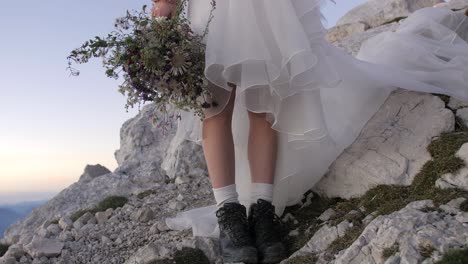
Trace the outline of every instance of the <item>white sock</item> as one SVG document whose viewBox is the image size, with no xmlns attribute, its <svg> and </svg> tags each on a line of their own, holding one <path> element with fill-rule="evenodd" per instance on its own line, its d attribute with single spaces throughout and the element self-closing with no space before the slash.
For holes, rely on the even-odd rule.
<svg viewBox="0 0 468 264">
<path fill-rule="evenodd" d="M 235 203 L 239 203 L 237 190 L 236 189 L 236 184 L 233 184 L 218 188 L 212 188 L 218 208 L 222 207 L 225 203 L 231 202 Z"/>
<path fill-rule="evenodd" d="M 251 201 L 252 203 L 256 203 L 258 199 L 262 199 L 267 201 L 272 202 L 273 198 L 273 184 L 261 183 L 252 183 L 251 196 Z"/>
</svg>

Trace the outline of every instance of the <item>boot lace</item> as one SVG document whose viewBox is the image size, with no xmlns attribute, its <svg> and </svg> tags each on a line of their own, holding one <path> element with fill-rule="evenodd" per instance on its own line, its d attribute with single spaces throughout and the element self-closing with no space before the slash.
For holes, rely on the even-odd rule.
<svg viewBox="0 0 468 264">
<path fill-rule="evenodd" d="M 271 243 L 281 241 L 281 238 L 285 231 L 285 228 L 279 216 L 277 216 L 272 205 L 266 204 L 258 204 L 253 212 L 251 225 L 255 226 L 255 232 L 257 241 L 264 243 Z"/>
<path fill-rule="evenodd" d="M 216 215 L 221 228 L 226 232 L 230 234 L 230 237 L 234 245 L 251 245 L 251 238 L 249 233 L 248 224 L 246 213 L 241 210 L 242 208 L 238 206 L 224 206 L 217 211 Z"/>
</svg>

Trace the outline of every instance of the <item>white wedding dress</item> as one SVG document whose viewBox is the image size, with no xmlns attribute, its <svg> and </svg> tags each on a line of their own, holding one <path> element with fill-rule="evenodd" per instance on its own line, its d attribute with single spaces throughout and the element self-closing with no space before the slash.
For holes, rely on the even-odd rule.
<svg viewBox="0 0 468 264">
<path fill-rule="evenodd" d="M 325 39 L 326 30 L 322 24 L 321 5 L 324 1 L 316 0 L 218 0 L 206 40 L 206 76 L 214 85 L 210 87 L 217 97 L 220 106 L 208 113 L 207 118 L 222 111 L 229 98 L 231 87 L 228 82 L 237 85 L 232 127 L 235 147 L 236 181 L 241 203 L 248 208 L 250 204 L 250 174 L 247 156 L 247 145 L 249 124 L 247 110 L 267 113 L 267 119 L 278 133 L 279 141 L 273 200 L 277 214 L 281 215 L 286 206 L 297 204 L 305 193 L 318 182 L 338 155 L 356 139 L 364 125 L 382 105 L 390 93 L 397 87 L 418 91 L 446 94 L 468 102 L 468 18 L 463 14 L 453 12 L 446 8 L 424 8 L 414 13 L 401 24 L 396 32 L 381 33 L 365 42 L 356 58 L 328 43 Z M 214 205 L 180 212 L 175 217 L 165 219 L 170 228 L 178 230 L 192 228 L 194 236 L 218 237 L 219 231 L 215 214 L 216 209 Z M 179 122 L 176 138 L 190 140 L 200 144 L 202 138 L 200 118 L 189 112 L 182 112 L 182 118 Z M 210 0 L 190 0 L 186 12 L 195 32 L 201 33 L 205 27 L 211 7 Z"/>
</svg>

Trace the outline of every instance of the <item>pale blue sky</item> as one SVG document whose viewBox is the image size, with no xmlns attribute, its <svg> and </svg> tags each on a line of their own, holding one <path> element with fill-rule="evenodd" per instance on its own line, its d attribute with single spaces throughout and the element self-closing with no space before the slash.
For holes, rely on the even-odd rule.
<svg viewBox="0 0 468 264">
<path fill-rule="evenodd" d="M 114 151 L 119 148 L 119 131 L 123 122 L 132 117 L 139 111 L 135 108 L 127 113 L 124 107 L 125 99 L 117 90 L 118 81 L 107 78 L 98 59 L 87 65 L 78 65 L 81 72 L 80 77 L 70 77 L 66 69 L 67 63 L 66 58 L 70 51 L 88 39 L 98 35 L 104 35 L 112 30 L 114 19 L 124 14 L 126 9 L 140 9 L 143 4 L 151 4 L 151 0 L 92 0 L 71 1 L 67 0 L 18 1 L 7 0 L 0 2 L 0 82 L 0 203 L 49 197 L 77 180 L 86 164 L 101 164 L 113 171 L 117 165 L 114 158 Z M 330 27 L 348 10 L 366 0 L 337 0 L 337 5 L 329 4 L 323 11 Z"/>
</svg>

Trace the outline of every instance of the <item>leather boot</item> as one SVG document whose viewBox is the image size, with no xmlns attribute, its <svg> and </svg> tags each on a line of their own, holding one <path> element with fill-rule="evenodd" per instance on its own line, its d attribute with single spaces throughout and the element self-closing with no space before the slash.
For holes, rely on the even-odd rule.
<svg viewBox="0 0 468 264">
<path fill-rule="evenodd" d="M 249 227 L 246 213 L 246 209 L 244 205 L 237 203 L 226 203 L 216 211 L 216 216 L 218 217 L 218 221 L 220 232 L 220 243 L 224 263 L 240 262 L 249 263 L 257 263 L 258 259 L 254 241 L 249 231 Z"/>
<path fill-rule="evenodd" d="M 259 198 L 258 201 L 250 206 L 248 219 L 250 228 L 255 240 L 255 242 L 259 255 L 259 263 L 278 263 L 287 258 L 287 251 L 285 243 L 281 240 L 285 232 L 285 229 L 280 218 L 276 215 L 274 206 L 268 201 Z"/>
</svg>

